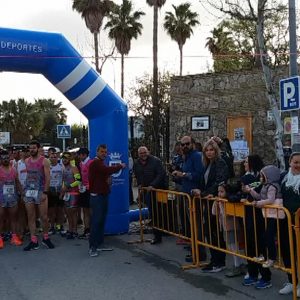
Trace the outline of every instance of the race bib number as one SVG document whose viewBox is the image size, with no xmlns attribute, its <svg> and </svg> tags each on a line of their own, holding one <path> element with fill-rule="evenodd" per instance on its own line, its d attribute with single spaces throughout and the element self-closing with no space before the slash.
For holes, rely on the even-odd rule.
<svg viewBox="0 0 300 300">
<path fill-rule="evenodd" d="M 61 181 L 60 181 L 57 179 L 51 179 L 50 182 L 50 187 L 59 187 L 61 185 Z"/>
<path fill-rule="evenodd" d="M 15 193 L 15 189 L 14 185 L 3 185 L 3 195 L 13 195 Z"/>
<path fill-rule="evenodd" d="M 31 198 L 37 199 L 38 197 L 38 190 L 27 190 L 25 194 L 26 197 Z"/>
<path fill-rule="evenodd" d="M 65 193 L 63 199 L 65 201 L 69 201 L 70 199 L 70 194 L 69 193 Z"/>
</svg>

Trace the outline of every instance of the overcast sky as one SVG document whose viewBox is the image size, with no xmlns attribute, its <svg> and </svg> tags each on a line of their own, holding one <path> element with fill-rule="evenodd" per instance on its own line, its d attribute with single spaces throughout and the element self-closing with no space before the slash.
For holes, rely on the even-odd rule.
<svg viewBox="0 0 300 300">
<path fill-rule="evenodd" d="M 0 27 L 14 28 L 62 33 L 82 56 L 89 57 L 93 55 L 92 42 L 92 36 L 86 28 L 84 21 L 78 13 L 72 11 L 72 0 L 9 0 L 5 1 L 0 0 Z M 50 83 L 41 75 L 17 73 L 0 72 L 0 100 L 8 100 L 23 97 L 29 101 L 39 98 L 52 98 L 63 103 L 63 106 L 67 108 L 68 124 L 77 123 L 87 123 L 85 117 Z M 201 25 L 194 30 L 194 34 L 184 47 L 183 74 L 194 74 L 206 72 L 211 63 L 211 56 L 205 47 L 206 39 L 215 25 L 219 22 L 214 13 L 198 0 L 189 0 L 192 4 L 192 10 L 197 11 L 200 16 Z M 144 27 L 142 35 L 138 40 L 132 42 L 131 52 L 125 62 L 125 92 L 134 84 L 134 78 L 141 76 L 146 72 L 152 73 L 152 27 L 153 9 L 146 4 L 146 0 L 133 0 L 135 10 L 143 10 L 146 14 L 141 21 Z M 159 44 L 158 48 L 159 56 L 159 71 L 169 71 L 178 75 L 179 69 L 179 52 L 177 44 L 166 35 L 162 28 L 163 18 L 166 11 L 173 11 L 172 4 L 177 5 L 186 1 L 180 0 L 167 0 L 159 15 Z M 107 61 L 101 76 L 119 95 L 120 91 L 120 59 Z M 110 47 L 110 41 L 104 41 L 105 34 L 101 35 L 100 42 L 107 51 Z M 114 1 L 121 4 L 122 0 Z"/>
</svg>

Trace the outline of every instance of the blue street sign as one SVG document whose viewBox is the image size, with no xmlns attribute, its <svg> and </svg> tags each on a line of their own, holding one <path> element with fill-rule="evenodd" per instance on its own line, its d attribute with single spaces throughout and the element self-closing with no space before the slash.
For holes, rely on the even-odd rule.
<svg viewBox="0 0 300 300">
<path fill-rule="evenodd" d="M 281 110 L 284 111 L 288 111 L 295 110 L 299 109 L 300 89 L 299 90 L 300 77 L 298 76 L 294 76 L 296 77 L 292 77 L 280 80 L 280 96 Z"/>
<path fill-rule="evenodd" d="M 57 138 L 61 138 L 65 139 L 69 138 L 67 139 L 71 138 L 71 126 L 69 125 L 57 125 Z"/>
</svg>

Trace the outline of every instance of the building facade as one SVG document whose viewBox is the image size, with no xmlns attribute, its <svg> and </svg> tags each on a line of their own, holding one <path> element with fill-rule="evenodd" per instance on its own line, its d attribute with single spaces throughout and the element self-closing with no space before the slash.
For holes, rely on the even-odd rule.
<svg viewBox="0 0 300 300">
<path fill-rule="evenodd" d="M 198 141 L 204 144 L 207 139 L 213 135 L 217 135 L 221 137 L 228 137 L 231 142 L 235 141 L 234 145 L 242 150 L 237 155 L 237 160 L 241 160 L 247 153 L 247 147 L 250 154 L 258 154 L 264 159 L 265 163 L 272 163 L 276 160 L 274 136 L 275 132 L 275 125 L 272 115 L 262 71 L 258 70 L 255 71 L 244 71 L 239 73 L 219 74 L 205 74 L 173 77 L 171 83 L 170 122 L 170 150 L 182 135 L 190 134 Z M 282 69 L 276 76 L 274 81 L 278 91 L 279 80 L 288 74 L 288 69 Z"/>
</svg>

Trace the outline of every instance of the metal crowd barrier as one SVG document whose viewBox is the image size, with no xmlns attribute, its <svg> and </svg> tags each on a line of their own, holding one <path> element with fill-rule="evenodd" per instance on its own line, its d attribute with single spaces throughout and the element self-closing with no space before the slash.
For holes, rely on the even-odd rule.
<svg viewBox="0 0 300 300">
<path fill-rule="evenodd" d="M 148 190 L 146 187 L 139 190 L 138 198 L 140 231 L 140 240 L 133 242 L 147 242 L 151 241 L 144 238 L 144 232 L 150 228 L 155 231 L 156 230 L 176 237 L 186 241 L 191 246 L 192 258 L 193 262 L 192 265 L 187 265 L 183 266 L 184 269 L 191 268 L 195 265 L 196 261 L 195 248 L 195 242 L 194 231 L 191 225 L 193 222 L 193 216 L 192 212 L 193 210 L 191 198 L 188 194 L 169 190 L 154 189 Z M 148 208 L 148 214 L 143 213 L 143 208 Z"/>
<path fill-rule="evenodd" d="M 297 268 L 298 280 L 300 280 L 300 208 L 299 208 L 296 213 L 295 216 L 295 230 L 296 244 L 297 254 L 296 252 L 297 262 Z M 294 294 L 295 296 L 296 289 L 294 284 Z"/>
<path fill-rule="evenodd" d="M 225 199 L 217 198 L 204 198 L 194 197 L 192 200 L 188 194 L 169 190 L 151 189 L 143 188 L 139 190 L 138 202 L 139 206 L 140 240 L 135 242 L 144 242 L 151 241 L 144 238 L 144 231 L 149 228 L 160 231 L 187 241 L 191 244 L 191 248 L 193 261 L 192 265 L 182 266 L 185 269 L 204 266 L 206 263 L 201 262 L 200 251 L 200 247 L 205 247 L 243 258 L 249 262 L 253 262 L 263 264 L 257 259 L 262 253 L 268 260 L 269 254 L 265 247 L 262 237 L 263 232 L 268 229 L 268 219 L 273 216 L 276 228 L 276 247 L 277 259 L 273 267 L 290 274 L 292 278 L 293 288 L 293 299 L 297 300 L 297 272 L 300 279 L 300 264 L 296 268 L 296 257 L 300 258 L 300 209 L 296 212 L 294 225 L 290 212 L 286 208 L 275 205 L 267 205 L 262 208 L 257 208 L 253 204 L 248 202 L 240 203 L 232 203 Z M 281 250 L 281 237 L 288 234 L 288 242 L 290 247 L 291 267 L 285 267 L 282 259 Z M 234 238 L 234 247 L 229 248 L 229 241 L 228 230 L 220 230 L 226 228 L 230 221 Z M 144 208 L 149 210 L 148 214 L 142 214 Z M 297 243 L 296 249 L 298 250 L 294 254 L 294 243 Z M 286 223 L 286 227 L 282 226 L 284 218 Z M 223 219 L 220 214 L 224 214 Z M 283 232 L 285 228 L 288 232 Z"/>
<path fill-rule="evenodd" d="M 297 243 L 299 240 L 299 223 L 300 209 L 296 218 L 295 228 L 292 223 L 291 214 L 286 208 L 274 205 L 267 205 L 262 208 L 257 208 L 249 202 L 241 203 L 232 203 L 220 198 L 204 198 L 194 197 L 192 201 L 195 208 L 193 215 L 193 227 L 195 234 L 196 265 L 201 266 L 199 254 L 199 247 L 205 247 L 240 257 L 246 260 L 262 264 L 258 258 L 262 253 L 268 260 L 269 256 L 262 239 L 263 231 L 268 229 L 268 216 L 272 215 L 276 225 L 276 247 L 277 259 L 273 267 L 281 270 L 287 273 L 291 274 L 293 286 L 293 299 L 297 299 L 297 281 L 296 276 L 297 270 L 295 261 L 293 229 L 297 229 L 296 230 Z M 282 234 L 288 234 L 288 238 L 290 247 L 291 267 L 288 268 L 284 266 L 281 256 L 281 238 Z M 229 247 L 228 230 L 224 230 L 230 221 L 234 236 L 234 247 Z M 287 218 L 287 228 L 288 232 L 283 233 L 281 227 L 284 218 Z M 298 257 L 300 257 L 299 244 L 297 247 Z"/>
</svg>

